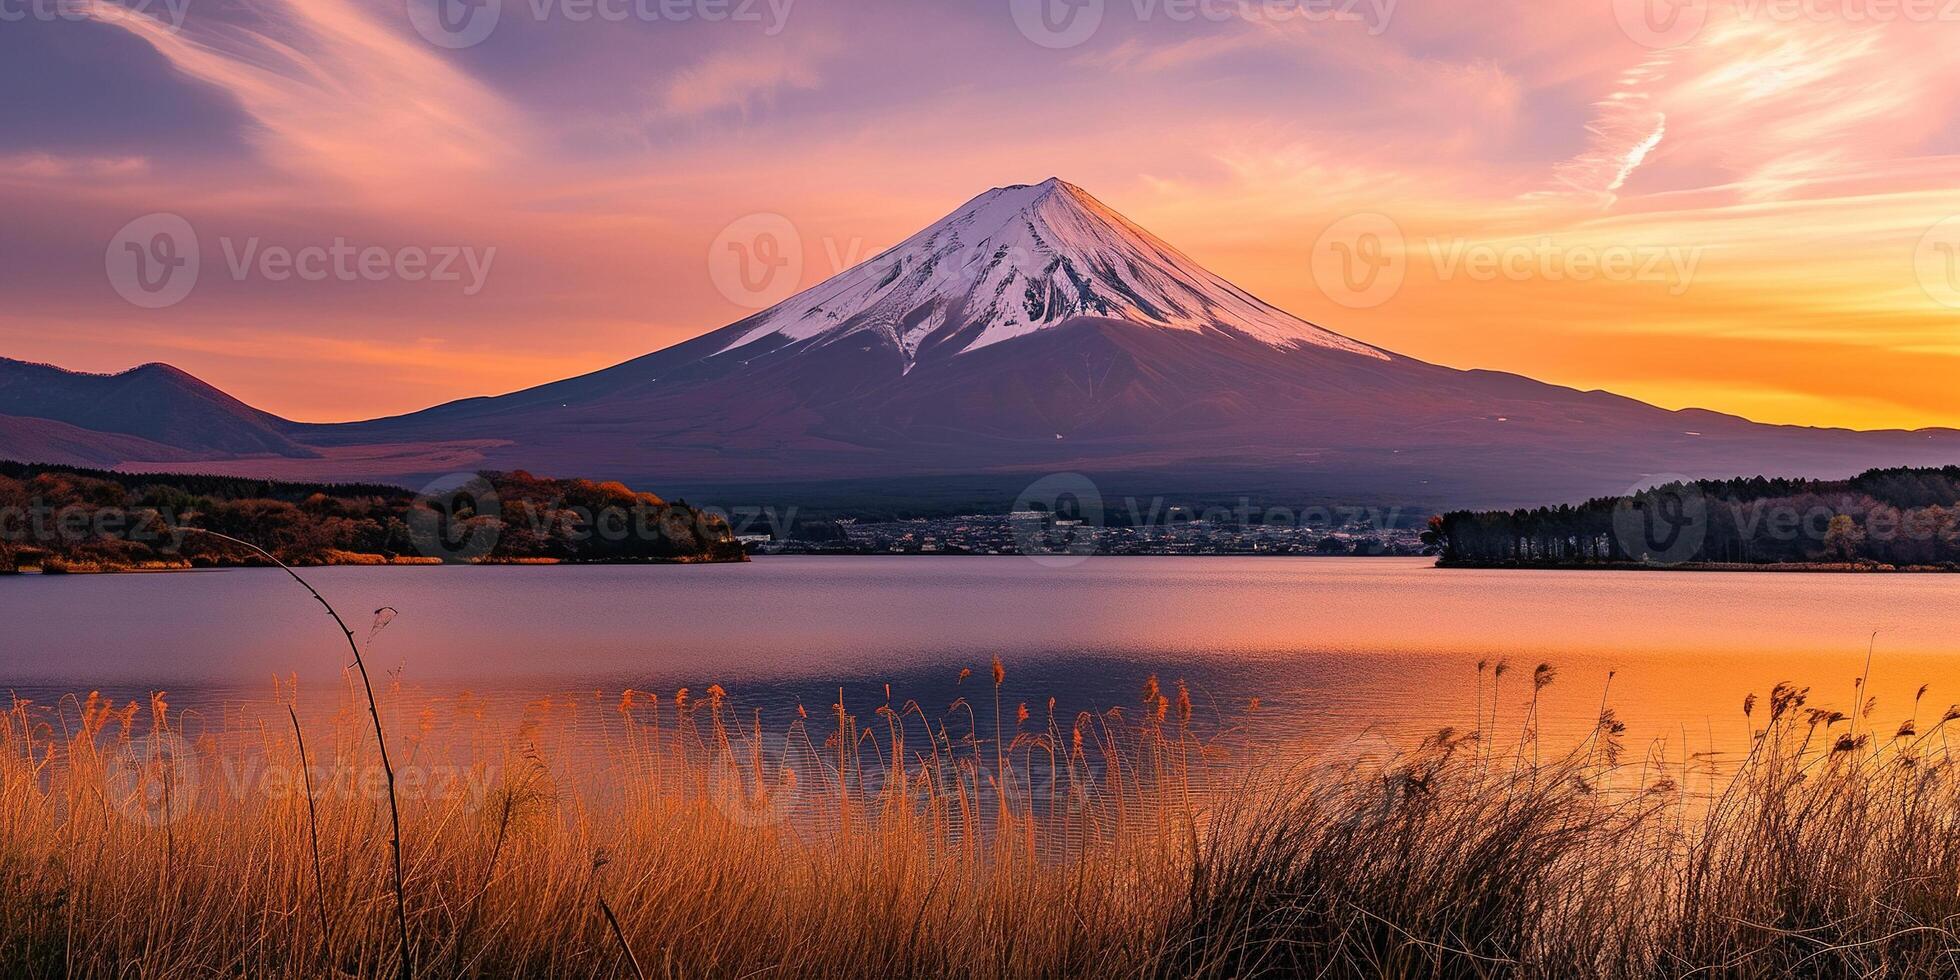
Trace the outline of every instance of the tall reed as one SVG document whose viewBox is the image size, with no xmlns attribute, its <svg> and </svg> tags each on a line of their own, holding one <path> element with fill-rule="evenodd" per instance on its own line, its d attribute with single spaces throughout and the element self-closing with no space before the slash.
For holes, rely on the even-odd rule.
<svg viewBox="0 0 1960 980">
<path fill-rule="evenodd" d="M 1496 732 L 1497 684 L 1478 684 L 1472 727 L 1366 753 L 1319 745 L 1261 765 L 1225 722 L 1195 714 L 1187 688 L 1147 684 L 1144 709 L 1043 716 L 1024 705 L 991 727 L 961 700 L 943 711 L 905 700 L 856 707 L 839 698 L 833 718 L 770 729 L 716 686 L 702 698 L 637 691 L 539 699 L 510 714 L 475 697 L 376 692 L 419 723 L 399 733 L 406 903 L 396 907 L 390 861 L 371 844 L 387 819 L 377 746 L 363 734 L 364 686 L 350 673 L 336 705 L 300 730 L 235 710 L 222 717 L 90 695 L 0 713 L 0 963 L 18 977 L 375 976 L 399 970 L 400 910 L 423 975 L 448 977 L 659 976 L 1023 977 L 1077 975 L 1185 977 L 1936 977 L 1960 972 L 1960 787 L 1946 740 L 1960 709 L 1921 710 L 1891 727 L 1868 699 L 1848 713 L 1810 707 L 1808 691 L 1782 684 L 1744 705 L 1748 750 L 1722 761 L 1630 749 L 1609 703 L 1590 732 L 1555 750 L 1535 733 Z M 185 743 L 178 755 L 142 751 L 160 733 Z M 1532 699 L 1554 680 L 1535 671 Z"/>
<path fill-rule="evenodd" d="M 248 549 L 279 568 L 309 593 L 329 615 L 349 646 L 355 668 L 360 679 L 371 719 L 381 767 L 385 777 L 390 820 L 390 846 L 394 870 L 393 885 L 396 901 L 396 918 L 399 936 L 399 980 L 411 980 L 413 972 L 406 906 L 406 885 L 402 868 L 402 835 L 395 772 L 389 756 L 384 728 L 360 646 L 353 633 L 339 613 L 323 595 L 293 569 L 269 551 L 251 542 L 202 528 L 185 529 Z M 302 745 L 302 768 L 306 764 Z"/>
</svg>

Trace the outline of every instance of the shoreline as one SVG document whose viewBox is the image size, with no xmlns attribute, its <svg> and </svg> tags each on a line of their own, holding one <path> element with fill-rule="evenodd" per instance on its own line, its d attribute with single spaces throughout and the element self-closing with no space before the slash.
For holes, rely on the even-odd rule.
<svg viewBox="0 0 1960 980">
<path fill-rule="evenodd" d="M 1529 561 L 1503 562 L 1438 560 L 1436 567 L 1442 570 L 1590 571 L 1641 572 L 1703 572 L 1846 574 L 1960 574 L 1960 566 L 1902 566 L 1874 563 L 1840 563 L 1818 562 L 1784 563 L 1746 563 L 1692 562 L 1673 564 L 1633 562 L 1539 562 Z"/>
<path fill-rule="evenodd" d="M 555 558 L 531 558 L 447 563 L 439 559 L 398 557 L 393 559 L 332 561 L 292 565 L 296 568 L 309 569 L 342 567 L 397 568 L 442 567 L 590 566 L 742 564 L 788 558 L 821 560 L 855 558 L 952 559 L 998 559 L 1039 558 L 1048 556 L 1011 554 L 850 552 L 821 554 L 747 555 L 738 560 L 697 557 L 619 560 L 571 560 Z M 276 567 L 265 563 L 235 562 L 203 565 L 160 563 L 104 566 L 90 563 L 50 571 L 34 566 L 0 570 L 0 577 L 43 575 L 59 577 L 69 575 L 156 574 L 236 569 L 267 569 Z M 1253 558 L 1278 561 L 1423 561 L 1433 556 L 1409 555 L 1302 555 L 1239 553 L 1192 554 L 1161 553 L 1153 554 L 1090 555 L 1084 558 L 1222 559 Z"/>
<path fill-rule="evenodd" d="M 1436 560 L 1431 567 L 1439 570 L 1534 571 L 1677 572 L 1700 573 L 1937 575 L 1960 574 L 1960 566 L 1901 566 L 1871 563 L 1744 563 L 1692 562 L 1673 564 L 1629 562 L 1497 562 Z M 521 558 L 451 563 L 424 557 L 361 555 L 342 560 L 293 565 L 297 568 L 367 567 L 372 568 L 605 566 L 742 564 L 784 558 L 1014 559 L 1042 556 L 941 553 L 937 554 L 856 552 L 827 554 L 745 555 L 739 560 L 694 557 L 618 560 L 570 560 L 559 558 Z M 267 563 L 237 562 L 195 565 L 186 562 L 131 565 L 77 564 L 52 570 L 34 566 L 0 570 L 0 578 L 19 576 L 158 574 L 234 569 L 274 568 Z M 1218 554 L 1155 554 L 1091 555 L 1084 558 L 1220 559 L 1225 558 L 1262 558 L 1278 560 L 1419 560 L 1430 556 L 1387 555 L 1369 556 Z"/>
<path fill-rule="evenodd" d="M 569 560 L 554 558 L 530 558 L 452 563 L 430 558 L 384 558 L 373 556 L 377 561 L 350 560 L 291 564 L 296 569 L 311 569 L 346 567 L 383 567 L 406 568 L 451 567 L 592 566 L 743 564 L 750 559 L 728 560 L 702 557 L 682 558 L 617 560 Z M 163 574 L 242 569 L 269 569 L 276 570 L 277 566 L 261 562 L 231 562 L 197 565 L 185 563 L 145 563 L 138 565 L 104 565 L 97 563 L 83 563 L 51 570 L 45 567 L 31 566 L 0 570 L 0 578 L 23 576 L 47 576 L 51 577 L 143 574 Z"/>
</svg>

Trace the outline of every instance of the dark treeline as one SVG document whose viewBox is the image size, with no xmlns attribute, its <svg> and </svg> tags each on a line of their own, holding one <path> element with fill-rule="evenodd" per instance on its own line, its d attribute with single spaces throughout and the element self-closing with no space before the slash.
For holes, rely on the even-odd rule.
<svg viewBox="0 0 1960 980">
<path fill-rule="evenodd" d="M 543 479 L 524 472 L 484 473 L 443 493 L 421 495 L 386 485 L 288 483 L 197 475 L 141 475 L 0 461 L 0 572 L 36 567 L 48 572 L 253 565 L 262 562 L 248 551 L 193 529 L 204 529 L 252 542 L 292 565 L 457 562 L 575 561 L 740 561 L 744 556 L 725 519 L 615 482 Z"/>
<path fill-rule="evenodd" d="M 1936 469 L 1895 468 L 1869 471 L 1849 480 L 1825 481 L 1761 477 L 1676 483 L 1627 496 L 1600 498 L 1581 504 L 1513 511 L 1455 512 L 1432 519 L 1425 539 L 1439 549 L 1443 565 L 1660 563 L 1665 564 L 1829 564 L 1953 569 L 1960 566 L 1960 465 Z"/>
</svg>

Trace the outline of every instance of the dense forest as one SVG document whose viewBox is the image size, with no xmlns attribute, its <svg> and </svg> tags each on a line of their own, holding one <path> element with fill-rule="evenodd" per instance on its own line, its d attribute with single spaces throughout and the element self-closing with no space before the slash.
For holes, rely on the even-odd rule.
<svg viewBox="0 0 1960 980">
<path fill-rule="evenodd" d="M 1960 466 L 1937 469 L 1880 469 L 1841 481 L 1758 478 L 1674 483 L 1627 496 L 1595 499 L 1582 504 L 1502 512 L 1455 512 L 1432 519 L 1425 540 L 1439 549 L 1441 565 L 1575 565 L 1636 564 L 1741 566 L 1824 565 L 1858 568 L 1960 569 Z"/>
<path fill-rule="evenodd" d="M 296 565 L 556 562 L 741 561 L 746 556 L 720 516 L 613 482 L 544 479 L 522 472 L 481 474 L 424 494 L 384 485 L 314 485 L 192 475 L 137 475 L 72 468 L 0 462 L 0 573 L 35 567 L 49 573 L 263 564 L 262 557 L 201 531 L 210 531 L 251 542 Z"/>
</svg>

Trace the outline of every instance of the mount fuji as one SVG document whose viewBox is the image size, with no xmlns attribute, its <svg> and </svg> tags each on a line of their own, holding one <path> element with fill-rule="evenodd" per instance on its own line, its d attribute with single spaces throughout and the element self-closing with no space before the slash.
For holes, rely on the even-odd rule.
<svg viewBox="0 0 1960 980">
<path fill-rule="evenodd" d="M 405 416 L 336 425 L 275 424 L 278 449 L 253 453 L 216 445 L 196 459 L 119 459 L 123 469 L 199 470 L 282 478 L 420 481 L 462 469 L 515 469 L 631 481 L 709 502 L 949 500 L 1006 502 L 1040 475 L 1066 471 L 1092 476 L 1107 494 L 1249 496 L 1263 500 L 1503 507 L 1616 493 L 1656 476 L 1844 476 L 1872 466 L 1950 464 L 1960 459 L 1960 433 L 1950 430 L 1865 432 L 1767 425 L 1703 410 L 1669 411 L 1602 391 L 1583 392 L 1503 373 L 1445 368 L 1372 346 L 1295 317 L 1243 291 L 1071 184 L 1056 180 L 991 189 L 900 244 L 767 310 L 710 333 L 601 371 L 502 396 L 462 400 Z"/>
<path fill-rule="evenodd" d="M 908 369 L 923 352 L 939 350 L 961 355 L 1088 316 L 1190 332 L 1221 331 L 1281 347 L 1306 345 L 1383 358 L 1383 353 L 1275 309 L 1214 274 L 1073 185 L 1052 178 L 1041 184 L 996 188 L 977 197 L 946 218 L 881 255 L 744 322 L 728 351 L 773 338 L 829 344 L 867 333 L 904 356 Z"/>
</svg>

